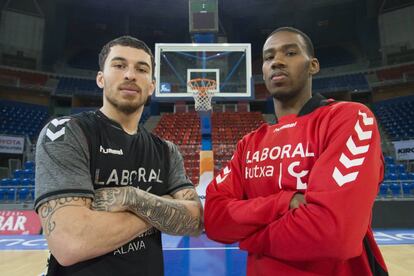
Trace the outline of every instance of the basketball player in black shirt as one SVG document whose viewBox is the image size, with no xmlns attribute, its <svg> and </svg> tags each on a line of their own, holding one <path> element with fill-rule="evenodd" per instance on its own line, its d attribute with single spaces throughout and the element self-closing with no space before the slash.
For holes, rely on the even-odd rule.
<svg viewBox="0 0 414 276">
<path fill-rule="evenodd" d="M 39 137 L 36 152 L 36 193 L 35 208 L 40 217 L 51 254 L 47 275 L 163 275 L 163 262 L 161 232 L 176 235 L 199 235 L 203 227 L 202 218 L 202 207 L 193 185 L 185 173 L 182 157 L 176 146 L 148 132 L 138 124 L 147 98 L 151 96 L 155 86 L 154 73 L 154 57 L 145 43 L 131 36 L 124 36 L 111 41 L 104 46 L 99 56 L 100 69 L 96 78 L 98 86 L 103 89 L 103 106 L 97 111 L 53 119 L 42 131 Z"/>
</svg>

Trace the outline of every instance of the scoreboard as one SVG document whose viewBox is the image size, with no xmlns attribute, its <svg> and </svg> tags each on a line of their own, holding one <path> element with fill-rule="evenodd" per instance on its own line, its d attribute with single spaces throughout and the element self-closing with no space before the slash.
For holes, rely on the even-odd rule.
<svg viewBox="0 0 414 276">
<path fill-rule="evenodd" d="M 190 33 L 218 33 L 218 0 L 189 0 L 189 29 Z"/>
</svg>

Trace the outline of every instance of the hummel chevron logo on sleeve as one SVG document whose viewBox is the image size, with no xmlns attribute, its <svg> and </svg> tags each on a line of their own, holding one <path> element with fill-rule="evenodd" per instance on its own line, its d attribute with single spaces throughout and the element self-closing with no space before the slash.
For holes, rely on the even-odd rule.
<svg viewBox="0 0 414 276">
<path fill-rule="evenodd" d="M 47 130 L 46 131 L 46 136 L 49 140 L 50 141 L 63 140 L 63 139 L 65 132 L 65 123 L 69 121 L 71 119 L 53 119 L 48 126 Z"/>
<path fill-rule="evenodd" d="M 50 122 L 56 127 L 60 125 L 62 125 L 71 119 L 63 119 L 57 120 L 59 119 L 54 119 Z"/>
<path fill-rule="evenodd" d="M 369 118 L 366 113 L 359 111 L 359 113 L 357 113 L 363 117 L 363 121 L 364 125 L 373 125 L 374 120 L 373 118 Z"/>
<path fill-rule="evenodd" d="M 359 121 L 358 120 L 355 126 L 355 130 L 357 134 L 359 139 L 361 140 L 365 140 L 370 139 L 372 135 L 372 131 L 366 131 L 364 132 L 361 127 L 359 123 Z"/>
<path fill-rule="evenodd" d="M 228 176 L 231 171 L 228 166 L 226 166 L 223 171 L 224 176 L 222 178 L 220 174 L 217 175 L 216 179 L 216 183 L 219 184 L 223 182 Z"/>
<path fill-rule="evenodd" d="M 349 168 L 362 165 L 363 162 L 365 158 L 364 157 L 351 160 L 343 153 L 342 153 L 340 158 L 340 162 L 347 168 Z"/>
<path fill-rule="evenodd" d="M 344 175 L 335 167 L 333 175 L 333 177 L 339 186 L 342 186 L 347 183 L 355 180 L 359 172 L 355 172 Z"/>
<path fill-rule="evenodd" d="M 359 173 L 359 168 L 363 163 L 366 157 L 362 156 L 357 157 L 355 156 L 367 153 L 370 145 L 360 145 L 361 142 L 367 143 L 372 137 L 372 130 L 366 130 L 362 129 L 374 124 L 374 118 L 368 116 L 366 113 L 359 111 L 358 114 L 362 117 L 359 117 L 363 120 L 357 120 L 354 128 L 355 132 L 351 134 L 346 143 L 347 148 L 351 154 L 351 156 L 347 156 L 344 151 L 341 154 L 339 161 L 346 169 L 355 168 L 355 171 L 348 173 L 341 171 L 341 167 L 339 166 L 334 167 L 334 170 L 332 176 L 336 183 L 340 186 L 342 186 L 355 180 Z M 353 137 L 354 133 L 358 134 L 357 135 Z"/>
<path fill-rule="evenodd" d="M 55 141 L 55 140 L 64 135 L 65 131 L 65 130 L 64 126 L 63 128 L 56 132 L 55 133 L 53 132 L 49 129 L 47 129 L 46 134 L 46 135 L 51 141 Z"/>
<path fill-rule="evenodd" d="M 353 136 L 350 136 L 346 144 L 348 148 L 354 156 L 355 155 L 365 153 L 368 151 L 369 147 L 369 145 L 363 146 L 356 146 L 356 145 L 352 137 Z"/>
</svg>

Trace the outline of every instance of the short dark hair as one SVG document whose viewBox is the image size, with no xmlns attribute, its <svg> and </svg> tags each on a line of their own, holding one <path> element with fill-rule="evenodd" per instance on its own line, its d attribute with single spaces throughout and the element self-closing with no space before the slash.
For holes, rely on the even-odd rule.
<svg viewBox="0 0 414 276">
<path fill-rule="evenodd" d="M 104 45 L 99 54 L 99 65 L 101 72 L 104 68 L 104 65 L 107 58 L 109 54 L 111 47 L 115 46 L 117 45 L 130 47 L 143 50 L 144 51 L 149 55 L 151 59 L 152 71 L 152 75 L 154 78 L 154 72 L 155 64 L 154 57 L 151 50 L 146 44 L 146 43 L 138 39 L 131 36 L 122 36 L 112 40 L 106 44 Z"/>
<path fill-rule="evenodd" d="M 308 35 L 298 29 L 297 29 L 293 27 L 279 27 L 270 34 L 267 38 L 267 39 L 273 35 L 279 32 L 290 32 L 298 34 L 304 39 L 307 52 L 311 57 L 315 57 L 314 47 L 312 42 Z"/>
</svg>

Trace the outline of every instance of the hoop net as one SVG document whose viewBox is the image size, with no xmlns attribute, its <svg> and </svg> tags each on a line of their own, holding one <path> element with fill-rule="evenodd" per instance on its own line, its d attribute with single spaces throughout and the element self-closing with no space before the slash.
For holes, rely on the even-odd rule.
<svg viewBox="0 0 414 276">
<path fill-rule="evenodd" d="M 212 91 L 216 88 L 216 81 L 214 80 L 203 78 L 196 78 L 198 79 L 193 79 L 188 82 L 188 86 L 191 88 L 193 97 L 195 102 L 195 110 L 198 111 L 208 111 L 212 109 L 211 101 L 216 92 Z"/>
</svg>

